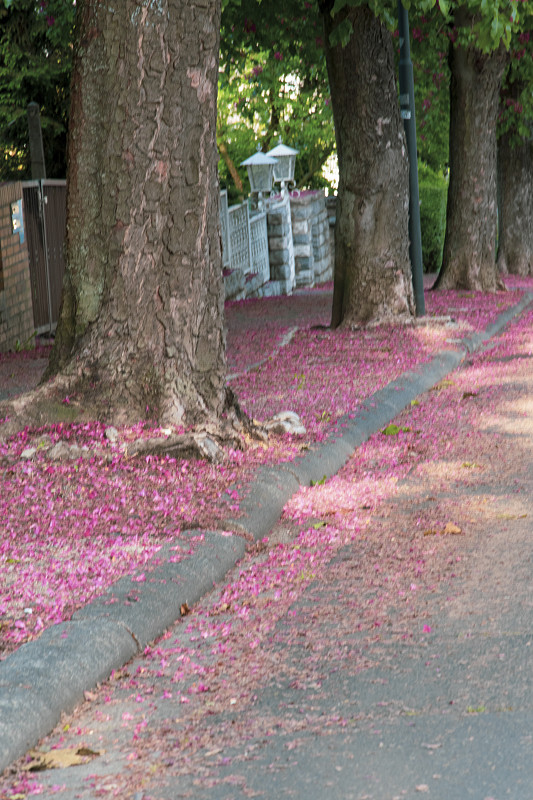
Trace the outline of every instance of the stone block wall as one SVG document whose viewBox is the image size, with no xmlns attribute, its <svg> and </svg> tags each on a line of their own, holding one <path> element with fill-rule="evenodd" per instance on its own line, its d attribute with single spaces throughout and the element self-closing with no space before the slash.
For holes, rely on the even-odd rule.
<svg viewBox="0 0 533 800">
<path fill-rule="evenodd" d="M 23 192 L 21 182 L 0 185 L 0 352 L 6 352 L 15 349 L 17 342 L 24 343 L 31 339 L 34 332 L 34 323 L 28 253 L 26 242 L 21 240 L 20 234 L 12 232 L 11 211 L 11 203 L 22 200 Z"/>
<path fill-rule="evenodd" d="M 290 204 L 288 196 L 280 197 L 271 202 L 267 216 L 269 256 L 270 264 L 270 282 L 262 290 L 262 296 L 290 294 L 295 286 L 295 263 Z"/>
<path fill-rule="evenodd" d="M 330 280 L 333 274 L 333 263 L 331 255 L 330 227 L 324 191 L 309 191 L 300 193 L 294 192 L 290 197 L 294 250 L 296 282 L 297 287 L 312 286 L 316 283 L 322 283 Z"/>
<path fill-rule="evenodd" d="M 289 196 L 279 196 L 269 199 L 267 209 L 267 226 L 268 254 L 268 264 L 260 269 L 249 263 L 251 257 L 248 245 L 243 257 L 245 261 L 234 259 L 232 246 L 224 271 L 226 299 L 238 299 L 289 294 L 296 288 L 312 287 L 317 283 L 323 283 L 332 279 L 334 259 L 334 232 L 330 230 L 332 214 L 323 191 L 294 192 Z M 227 223 L 231 231 L 234 224 L 232 216 L 242 207 L 231 207 Z M 252 211 L 250 221 L 255 218 Z"/>
</svg>

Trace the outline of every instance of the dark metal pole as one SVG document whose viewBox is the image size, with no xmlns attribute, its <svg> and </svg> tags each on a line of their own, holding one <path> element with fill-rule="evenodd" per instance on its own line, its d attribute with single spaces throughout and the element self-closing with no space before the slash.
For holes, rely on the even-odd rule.
<svg viewBox="0 0 533 800">
<path fill-rule="evenodd" d="M 398 0 L 400 52 L 399 74 L 401 115 L 403 119 L 409 158 L 409 184 L 410 188 L 409 215 L 410 256 L 412 271 L 412 276 L 415 299 L 416 317 L 424 316 L 425 311 L 421 233 L 420 221 L 416 128 L 414 93 L 414 84 L 413 67 L 410 54 L 408 10 L 403 6 L 402 0 Z"/>
<path fill-rule="evenodd" d="M 33 180 L 37 180 L 46 179 L 46 173 L 42 134 L 39 105 L 35 102 L 30 102 L 27 107 L 27 111 L 31 160 L 31 175 Z"/>
</svg>

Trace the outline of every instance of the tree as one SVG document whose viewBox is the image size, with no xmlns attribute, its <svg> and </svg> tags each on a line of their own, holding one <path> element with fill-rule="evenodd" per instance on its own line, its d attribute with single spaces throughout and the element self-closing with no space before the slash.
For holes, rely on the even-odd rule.
<svg viewBox="0 0 533 800">
<path fill-rule="evenodd" d="M 533 230 L 531 224 L 533 213 L 533 145 L 531 133 L 533 122 L 533 99 L 531 91 L 533 76 L 533 44 L 530 32 L 526 31 L 516 36 L 511 49 L 512 57 L 506 73 L 501 95 L 500 124 L 498 143 L 499 220 L 498 267 L 501 272 L 523 275 L 533 274 Z"/>
<path fill-rule="evenodd" d="M 346 5 L 334 16 L 334 0 L 324 0 L 319 4 L 324 21 L 327 63 L 335 126 L 339 171 L 332 326 L 345 325 L 351 326 L 376 322 L 407 319 L 413 316 L 414 308 L 409 255 L 408 219 L 409 187 L 407 153 L 397 94 L 391 33 L 367 5 Z M 335 29 L 348 32 L 343 41 L 334 36 Z"/>
<path fill-rule="evenodd" d="M 27 106 L 31 102 L 37 102 L 40 108 L 47 177 L 64 178 L 66 171 L 66 146 L 72 47 L 72 33 L 75 5 L 64 0 L 4 0 L 0 5 L 0 180 L 31 179 L 28 139 Z"/>
<path fill-rule="evenodd" d="M 457 288 L 490 291 L 503 287 L 496 263 L 497 219 L 497 126 L 501 80 L 507 60 L 507 49 L 513 32 L 520 24 L 518 4 L 512 0 L 501 2 L 469 0 L 454 10 L 450 46 L 450 179 L 448 195 L 447 220 L 442 267 L 437 283 L 438 288 L 448 289 Z"/>
<path fill-rule="evenodd" d="M 215 135 L 220 15 L 220 0 L 167 0 L 146 4 L 130 0 L 111 5 L 94 0 L 78 0 L 69 138 L 67 258 L 62 307 L 47 377 L 56 376 L 54 381 L 41 387 L 38 396 L 24 400 L 24 411 L 57 409 L 50 401 L 50 392 L 60 401 L 67 395 L 75 412 L 117 423 L 133 423 L 144 417 L 175 426 L 219 419 L 224 403 L 225 363 L 223 323 L 223 286 L 218 214 L 217 152 Z"/>
</svg>

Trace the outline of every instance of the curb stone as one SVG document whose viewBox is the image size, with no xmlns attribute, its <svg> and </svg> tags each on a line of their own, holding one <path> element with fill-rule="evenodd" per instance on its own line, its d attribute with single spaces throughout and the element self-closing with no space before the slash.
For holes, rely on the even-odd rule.
<svg viewBox="0 0 533 800">
<path fill-rule="evenodd" d="M 180 617 L 182 604 L 193 605 L 214 586 L 245 554 L 245 541 L 237 536 L 226 536 L 213 532 L 188 531 L 191 541 L 203 534 L 203 540 L 188 557 L 176 563 L 168 560 L 172 555 L 171 546 L 163 547 L 157 556 L 165 560 L 148 573 L 144 582 L 133 581 L 131 576 L 123 577 L 101 596 L 74 613 L 72 620 L 47 628 L 39 638 L 23 645 L 0 663 L 0 771 L 27 752 L 60 721 L 61 713 L 70 711 L 84 699 L 84 692 L 91 689 L 142 651 L 149 642 L 157 638 Z"/>
<path fill-rule="evenodd" d="M 146 580 L 139 581 L 140 574 L 123 577 L 101 596 L 74 613 L 71 620 L 45 630 L 39 638 L 23 645 L 0 663 L 0 771 L 4 769 L 34 746 L 57 725 L 63 712 L 69 712 L 84 699 L 84 694 L 130 660 L 180 618 L 182 604 L 190 606 L 211 590 L 245 554 L 244 538 L 211 531 L 187 531 L 194 549 L 190 555 L 177 563 L 172 561 L 172 545 L 167 545 L 159 551 L 157 558 L 161 563 L 147 573 Z M 532 302 L 533 293 L 526 293 L 521 301 L 503 313 L 486 331 L 461 340 L 458 350 L 441 351 L 416 370 L 406 373 L 369 397 L 357 413 L 342 415 L 328 440 L 294 461 L 259 469 L 240 505 L 241 517 L 224 521 L 220 528 L 246 534 L 256 541 L 267 535 L 279 519 L 285 504 L 299 488 L 332 476 L 345 464 L 359 446 L 407 407 L 417 396 L 430 389 L 461 363 L 471 353 L 481 348 Z M 203 540 L 194 547 L 195 542 L 201 535 Z"/>
</svg>

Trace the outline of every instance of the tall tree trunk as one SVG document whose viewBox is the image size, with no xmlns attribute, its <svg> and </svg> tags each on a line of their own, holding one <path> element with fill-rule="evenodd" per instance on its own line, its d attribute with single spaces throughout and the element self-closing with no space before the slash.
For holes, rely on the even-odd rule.
<svg viewBox="0 0 533 800">
<path fill-rule="evenodd" d="M 73 389 L 84 401 L 96 403 L 104 417 L 117 421 L 134 421 L 145 415 L 170 425 L 216 418 L 223 405 L 225 374 L 222 261 L 219 231 L 216 120 L 220 0 L 162 0 L 154 4 L 127 0 L 112 5 L 95 0 L 77 0 L 78 41 L 74 64 L 70 126 L 67 216 L 67 268 L 61 314 L 48 374 L 59 373 L 74 380 Z"/>
<path fill-rule="evenodd" d="M 520 140 L 509 131 L 498 139 L 499 221 L 498 266 L 501 272 L 527 276 L 533 274 L 533 182 L 533 143 L 526 140 Z"/>
<path fill-rule="evenodd" d="M 442 268 L 436 284 L 437 288 L 493 291 L 503 287 L 496 264 L 497 210 L 497 143 L 496 132 L 499 104 L 499 92 L 505 61 L 504 53 L 501 49 L 486 55 L 471 46 L 450 46 L 451 81 L 450 86 L 450 180 L 448 193 L 447 216 Z M 456 25 L 465 25 L 466 21 L 456 13 Z"/>
<path fill-rule="evenodd" d="M 410 319 L 414 313 L 408 234 L 409 180 L 407 153 L 396 88 L 392 39 L 389 33 L 366 5 L 347 9 L 331 19 L 332 0 L 320 4 L 325 26 L 326 54 L 337 145 L 339 176 L 335 238 L 335 263 L 332 326 Z M 353 33 L 346 47 L 331 45 L 330 35 L 335 25 L 347 17 L 352 24 Z"/>
</svg>

